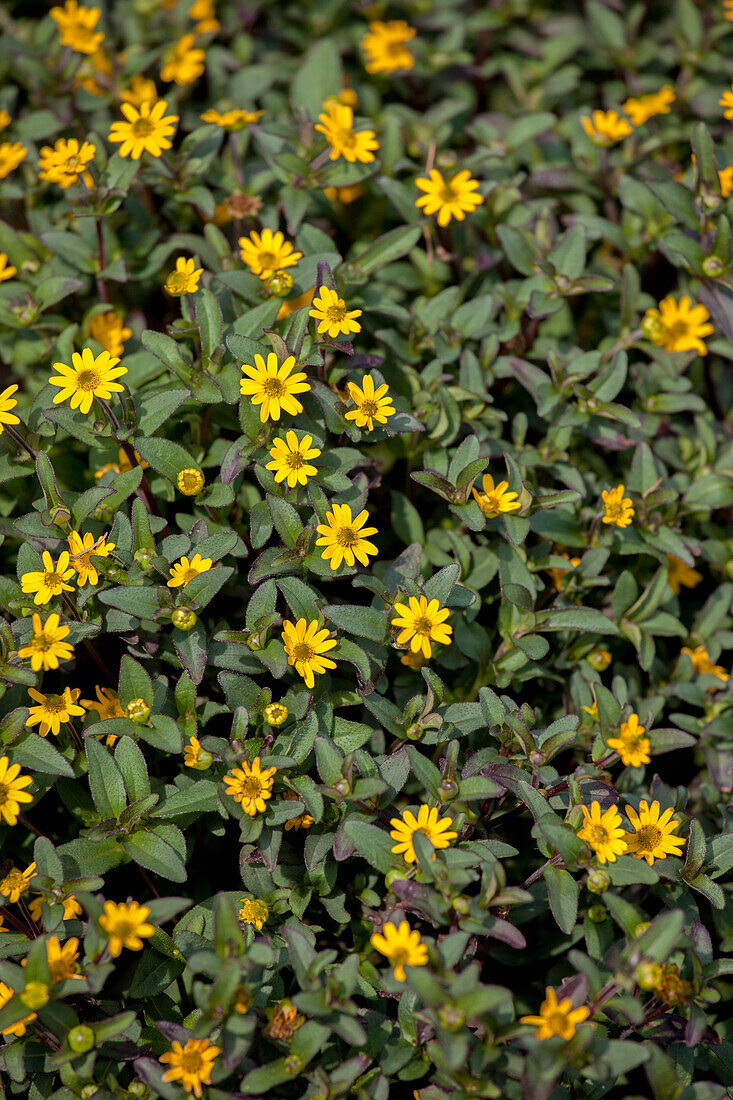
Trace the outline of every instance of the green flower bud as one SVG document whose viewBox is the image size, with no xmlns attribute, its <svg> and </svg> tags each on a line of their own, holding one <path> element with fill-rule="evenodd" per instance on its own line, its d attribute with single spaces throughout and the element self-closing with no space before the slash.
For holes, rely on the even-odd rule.
<svg viewBox="0 0 733 1100">
<path fill-rule="evenodd" d="M 145 700 L 140 697 L 129 702 L 126 708 L 126 714 L 129 719 L 138 724 L 146 723 L 152 710 Z"/>
<path fill-rule="evenodd" d="M 596 894 L 601 894 L 610 886 L 610 877 L 605 870 L 598 869 L 590 872 L 587 877 L 586 884 L 589 891 Z"/>
<path fill-rule="evenodd" d="M 275 296 L 281 298 L 286 298 L 292 290 L 294 284 L 292 275 L 285 271 L 278 271 L 273 274 L 268 281 L 268 290 Z"/>
<path fill-rule="evenodd" d="M 723 262 L 718 256 L 711 255 L 705 258 L 702 263 L 702 268 L 705 274 L 709 277 L 718 277 L 724 274 L 727 266 Z"/>
<path fill-rule="evenodd" d="M 297 1055 L 289 1055 L 284 1062 L 284 1069 L 289 1076 L 296 1076 L 301 1070 L 303 1066 L 303 1060 Z"/>
<path fill-rule="evenodd" d="M 155 555 L 155 549 L 148 547 L 142 547 L 135 552 L 134 557 L 135 562 L 143 569 L 147 572 L 152 566 L 152 562 Z"/>
<path fill-rule="evenodd" d="M 45 1006 L 48 1002 L 50 994 L 49 986 L 42 982 L 36 981 L 29 981 L 19 995 L 22 1003 L 31 1010 L 37 1010 Z"/>
<path fill-rule="evenodd" d="M 334 788 L 337 792 L 343 796 L 345 796 L 350 793 L 350 786 L 348 782 L 344 777 L 334 784 Z"/>
<path fill-rule="evenodd" d="M 468 914 L 470 906 L 470 899 L 462 895 L 460 895 L 452 900 L 452 908 L 463 917 Z"/>
<path fill-rule="evenodd" d="M 171 621 L 173 626 L 182 631 L 189 631 L 194 627 L 197 621 L 197 616 L 192 610 L 185 608 L 177 608 L 172 612 Z"/>
<path fill-rule="evenodd" d="M 92 1028 L 85 1025 L 79 1025 L 71 1030 L 67 1036 L 67 1041 L 70 1049 L 76 1053 L 85 1053 L 91 1050 L 95 1045 L 96 1041 L 96 1037 Z"/>
<path fill-rule="evenodd" d="M 597 904 L 599 905 L 594 905 L 589 908 L 587 914 L 589 919 L 594 923 L 601 923 L 607 918 L 607 911 L 604 905 Z"/>
<path fill-rule="evenodd" d="M 280 703 L 271 703 L 264 708 L 263 712 L 263 716 L 266 723 L 274 727 L 279 727 L 286 721 L 289 713 L 287 707 Z"/>
<path fill-rule="evenodd" d="M 662 974 L 662 970 L 659 964 L 651 961 L 644 961 L 637 966 L 635 973 L 635 979 L 638 986 L 644 990 L 652 990 L 658 985 Z"/>
<path fill-rule="evenodd" d="M 405 875 L 404 870 L 397 868 L 392 868 L 385 876 L 385 884 L 387 889 L 391 889 L 393 883 L 400 881 L 405 881 Z"/>
<path fill-rule="evenodd" d="M 443 1027 L 450 1031 L 455 1032 L 459 1030 L 464 1026 L 466 1017 L 463 1011 L 453 1006 L 445 1006 L 439 1010 L 438 1015 L 439 1020 Z"/>
</svg>

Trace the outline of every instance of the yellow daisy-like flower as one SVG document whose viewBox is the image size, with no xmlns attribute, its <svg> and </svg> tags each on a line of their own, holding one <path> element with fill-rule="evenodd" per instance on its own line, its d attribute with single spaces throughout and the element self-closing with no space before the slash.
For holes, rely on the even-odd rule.
<svg viewBox="0 0 733 1100">
<path fill-rule="evenodd" d="M 546 987 L 546 999 L 541 1003 L 539 1015 L 520 1016 L 520 1023 L 532 1025 L 537 1028 L 535 1038 L 539 1040 L 543 1040 L 558 1036 L 567 1041 L 573 1037 L 578 1025 L 587 1019 L 590 1014 L 590 1010 L 586 1005 L 573 1009 L 571 999 L 566 997 L 559 1003 L 553 987 Z"/>
<path fill-rule="evenodd" d="M 634 127 L 639 127 L 651 118 L 663 114 L 669 113 L 676 97 L 672 85 L 666 85 L 658 91 L 635 98 L 629 98 L 622 104 L 622 108 L 629 117 Z"/>
<path fill-rule="evenodd" d="M 156 157 L 161 156 L 162 152 L 171 148 L 172 144 L 170 138 L 174 133 L 179 119 L 177 115 L 164 115 L 168 105 L 164 99 L 156 102 L 145 101 L 141 104 L 139 109 L 128 103 L 121 103 L 121 111 L 126 121 L 114 122 L 111 126 L 108 141 L 120 144 L 119 155 L 123 157 L 131 156 L 135 160 L 139 159 L 145 151 Z"/>
<path fill-rule="evenodd" d="M 71 531 L 68 537 L 70 556 L 70 563 L 73 569 L 77 574 L 77 583 L 80 588 L 88 583 L 94 586 L 99 582 L 99 574 L 92 560 L 95 557 L 108 558 L 111 552 L 116 548 L 116 544 L 106 541 L 105 535 L 98 539 L 88 531 L 83 537 L 79 532 Z"/>
<path fill-rule="evenodd" d="M 176 269 L 168 275 L 164 285 L 167 292 L 172 296 L 176 297 L 188 294 L 195 293 L 198 289 L 199 280 L 204 268 L 196 268 L 194 260 L 178 257 L 176 261 Z"/>
<path fill-rule="evenodd" d="M 450 847 L 450 841 L 457 837 L 458 833 L 450 829 L 453 823 L 452 818 L 448 817 L 439 818 L 439 810 L 424 804 L 419 807 L 417 819 L 410 810 L 404 810 L 401 818 L 392 818 L 389 823 L 394 827 L 390 832 L 391 838 L 397 842 L 391 851 L 396 854 L 402 854 L 407 864 L 415 863 L 417 859 L 413 839 L 416 832 L 424 835 L 431 843 L 434 849 L 444 849 Z M 434 851 L 432 858 L 436 858 Z"/>
<path fill-rule="evenodd" d="M 244 812 L 253 817 L 259 812 L 263 812 L 267 809 L 266 802 L 271 796 L 273 784 L 277 769 L 273 767 L 262 769 L 259 756 L 253 760 L 251 767 L 247 761 L 242 762 L 241 768 L 233 768 L 230 774 L 223 776 L 227 794 L 234 798 L 236 802 L 240 803 Z"/>
<path fill-rule="evenodd" d="M 202 122 L 213 124 L 230 131 L 238 131 L 259 120 L 265 111 L 249 111 L 245 109 L 232 109 L 224 112 L 220 112 L 214 109 L 209 109 L 200 116 Z"/>
<path fill-rule="evenodd" d="M 634 510 L 632 500 L 624 496 L 625 486 L 621 484 L 614 488 L 602 491 L 603 512 L 602 523 L 623 527 L 630 526 L 634 515 Z"/>
<path fill-rule="evenodd" d="M 215 15 L 213 0 L 195 0 L 188 12 L 188 17 L 197 20 L 195 28 L 195 32 L 200 35 L 208 33 L 217 33 L 220 28 L 220 24 Z"/>
<path fill-rule="evenodd" d="M 483 203 L 483 197 L 475 192 L 479 185 L 479 181 L 471 177 L 469 170 L 465 169 L 459 172 L 449 180 L 445 179 L 440 171 L 432 168 L 428 177 L 417 178 L 415 182 L 417 187 L 424 192 L 415 202 L 416 207 L 423 208 L 426 215 L 430 216 L 437 213 L 438 226 L 446 227 L 453 218 L 459 221 L 464 220 L 466 214 L 473 213 L 476 207 Z"/>
<path fill-rule="evenodd" d="M 733 88 L 730 90 L 726 90 L 719 101 L 719 105 L 725 107 L 724 116 L 727 119 L 733 119 Z"/>
<path fill-rule="evenodd" d="M 199 470 L 195 468 L 185 468 L 178 473 L 176 482 L 178 488 L 184 495 L 195 496 L 201 492 L 205 484 L 205 479 L 203 473 Z"/>
<path fill-rule="evenodd" d="M 317 468 L 309 463 L 321 454 L 321 450 L 312 446 L 312 436 L 306 435 L 299 441 L 294 431 L 290 430 L 286 434 L 285 441 L 281 438 L 275 439 L 270 450 L 272 461 L 266 465 L 266 469 L 274 472 L 276 482 L 280 483 L 286 479 L 290 490 L 297 485 L 306 485 L 309 477 L 315 476 L 318 472 Z"/>
<path fill-rule="evenodd" d="M 509 483 L 505 480 L 495 484 L 491 475 L 485 474 L 482 480 L 482 491 L 478 492 L 474 487 L 472 492 L 482 512 L 486 518 L 494 518 L 502 514 L 509 513 L 520 509 L 521 505 L 516 492 L 508 491 Z"/>
<path fill-rule="evenodd" d="M 17 407 L 17 400 L 12 396 L 18 389 L 18 385 L 16 384 L 8 387 L 0 393 L 0 436 L 3 432 L 4 425 L 15 425 L 21 422 L 19 419 L 11 410 Z"/>
<path fill-rule="evenodd" d="M 184 587 L 196 577 L 211 570 L 213 560 L 209 558 L 203 558 L 198 553 L 189 561 L 188 557 L 184 556 L 169 569 L 171 579 L 166 583 L 169 588 Z"/>
<path fill-rule="evenodd" d="M 126 327 L 123 319 L 112 310 L 95 316 L 89 324 L 89 334 L 95 340 L 113 357 L 120 356 L 124 349 L 124 342 L 129 339 L 132 334 L 132 330 Z"/>
<path fill-rule="evenodd" d="M 12 866 L 10 870 L 0 882 L 0 893 L 12 904 L 17 903 L 22 895 L 29 889 L 29 884 L 36 874 L 36 863 L 32 862 L 23 872 Z"/>
<path fill-rule="evenodd" d="M 19 658 L 30 658 L 33 671 L 56 669 L 59 665 L 59 661 L 68 660 L 73 657 L 73 646 L 64 641 L 70 631 L 69 627 L 60 625 L 59 615 L 54 613 L 50 615 L 43 625 L 39 615 L 34 613 L 32 623 L 33 627 L 29 643 L 18 651 Z"/>
<path fill-rule="evenodd" d="M 241 907 L 238 914 L 238 919 L 242 922 L 255 927 L 258 931 L 261 930 L 269 915 L 269 910 L 266 904 L 259 899 L 245 898 L 241 898 Z"/>
<path fill-rule="evenodd" d="M 162 1064 L 171 1066 L 163 1075 L 162 1080 L 166 1082 L 179 1081 L 186 1093 L 193 1093 L 196 1098 L 202 1097 L 202 1085 L 211 1083 L 211 1075 L 214 1063 L 220 1052 L 220 1048 L 212 1044 L 206 1039 L 189 1039 L 184 1047 L 179 1041 L 173 1040 L 171 1050 L 160 1056 L 159 1060 Z"/>
<path fill-rule="evenodd" d="M 354 319 L 362 315 L 362 310 L 347 311 L 345 301 L 332 289 L 322 286 L 317 297 L 313 298 L 313 306 L 308 315 L 318 321 L 317 331 L 319 335 L 327 334 L 332 339 L 341 334 L 348 335 L 361 332 L 361 325 Z"/>
<path fill-rule="evenodd" d="M 389 73 L 401 70 L 410 70 L 414 65 L 414 58 L 405 43 L 410 41 L 416 36 L 416 30 L 408 25 L 404 20 L 392 20 L 387 22 L 373 21 L 369 23 L 369 30 L 361 42 L 361 46 L 367 56 L 366 71 L 373 74 L 382 73 Z"/>
<path fill-rule="evenodd" d="M 81 353 L 72 352 L 72 366 L 57 362 L 53 364 L 53 370 L 58 371 L 58 376 L 49 378 L 49 384 L 60 388 L 60 392 L 53 398 L 53 403 L 58 404 L 70 399 L 71 409 L 79 408 L 83 414 L 88 414 L 91 409 L 94 398 L 109 400 L 114 392 L 123 392 L 125 387 L 115 380 L 127 373 L 127 368 L 118 366 L 119 358 L 113 357 L 105 350 L 95 357 L 91 348 L 84 348 Z"/>
<path fill-rule="evenodd" d="M 70 938 L 62 947 L 57 936 L 50 936 L 46 943 L 46 951 L 50 977 L 52 985 L 68 979 L 84 980 L 82 975 L 78 974 L 79 968 L 77 961 L 79 956 L 78 949 L 78 938 Z"/>
<path fill-rule="evenodd" d="M 305 618 L 301 618 L 295 624 L 288 620 L 283 621 L 282 639 L 289 664 L 294 666 L 297 672 L 304 680 L 308 688 L 314 688 L 314 673 L 323 674 L 327 669 L 336 668 L 336 663 L 323 655 L 336 646 L 337 641 L 329 637 L 329 629 L 319 629 L 318 620 L 313 620 L 309 623 Z"/>
<path fill-rule="evenodd" d="M 8 263 L 8 257 L 6 253 L 0 252 L 0 283 L 7 281 L 14 277 L 17 273 L 17 268 L 14 266 Z M 2 399 L 3 394 L 0 394 L 0 402 Z M 13 391 L 18 388 L 17 386 L 13 387 Z"/>
<path fill-rule="evenodd" d="M 32 571 L 21 575 L 21 587 L 24 594 L 34 594 L 34 604 L 39 605 L 47 604 L 52 599 L 65 591 L 74 591 L 73 586 L 66 583 L 75 573 L 74 568 L 70 566 L 70 557 L 68 551 L 62 551 L 55 565 L 49 551 L 44 551 L 42 557 L 44 569 L 40 571 Z"/>
<path fill-rule="evenodd" d="M 194 35 L 189 33 L 183 36 L 166 56 L 166 60 L 159 75 L 163 81 L 168 83 L 173 82 L 180 86 L 193 82 L 204 73 L 205 50 L 194 46 Z"/>
<path fill-rule="evenodd" d="M 21 1020 L 13 1024 L 8 1026 L 0 1031 L 0 1035 L 10 1035 L 18 1037 L 25 1035 L 26 1029 L 26 1025 L 37 1018 L 37 1014 L 33 1012 Z M 4 982 L 0 981 L 0 1009 L 4 1008 L 14 996 L 14 991 L 8 986 Z"/>
<path fill-rule="evenodd" d="M 87 141 L 80 144 L 77 139 L 58 139 L 53 146 L 43 146 L 40 151 L 39 178 L 48 182 L 56 183 L 64 190 L 79 182 L 80 178 L 88 189 L 94 188 L 94 179 L 86 166 L 95 159 L 95 147 Z"/>
<path fill-rule="evenodd" d="M 398 616 L 390 621 L 392 625 L 401 629 L 396 642 L 401 645 L 409 641 L 411 653 L 421 653 L 427 661 L 432 657 L 431 641 L 446 645 L 451 644 L 452 627 L 447 624 L 450 612 L 447 608 L 441 608 L 437 599 L 429 600 L 422 594 L 419 598 L 409 597 L 408 605 L 396 601 L 394 609 Z"/>
<path fill-rule="evenodd" d="M 280 365 L 276 353 L 270 352 L 266 362 L 263 356 L 255 354 L 255 366 L 246 364 L 241 367 L 242 372 L 246 377 L 239 382 L 241 395 L 248 396 L 254 405 L 260 405 L 260 419 L 263 424 L 269 419 L 279 421 L 282 411 L 294 416 L 303 411 L 303 406 L 294 395 L 310 391 L 310 384 L 305 373 L 300 371 L 293 372 L 297 362 L 291 355 Z"/>
<path fill-rule="evenodd" d="M 238 242 L 242 261 L 249 267 L 253 274 L 257 275 L 265 282 L 276 272 L 295 265 L 303 254 L 293 250 L 293 246 L 288 242 L 280 231 L 274 232 L 266 228 L 260 234 L 253 230 L 249 237 L 241 237 Z"/>
<path fill-rule="evenodd" d="M 704 357 L 708 350 L 702 338 L 712 334 L 715 328 L 709 323 L 710 315 L 704 305 L 698 304 L 693 307 L 689 297 L 684 296 L 678 301 L 671 297 L 664 298 L 659 304 L 659 309 L 648 309 L 641 324 L 644 333 L 651 342 L 669 352 L 678 352 L 694 350 Z"/>
<path fill-rule="evenodd" d="M 686 654 L 690 659 L 697 675 L 704 674 L 712 675 L 726 683 L 731 675 L 721 666 L 714 663 L 710 658 L 705 645 L 697 645 L 694 650 L 687 647 L 681 648 L 681 653 Z"/>
<path fill-rule="evenodd" d="M 632 128 L 628 121 L 622 118 L 616 110 L 603 111 L 599 110 L 594 110 L 591 117 L 581 116 L 581 123 L 588 137 L 596 144 L 600 146 L 610 146 L 620 141 L 632 133 Z"/>
<path fill-rule="evenodd" d="M 667 582 L 675 595 L 678 595 L 682 586 L 689 588 L 694 588 L 701 582 L 703 578 L 701 573 L 687 565 L 677 557 L 671 555 L 667 555 L 668 573 L 667 578 Z"/>
<path fill-rule="evenodd" d="M 29 707 L 29 716 L 26 722 L 27 727 L 39 726 L 39 736 L 46 737 L 50 731 L 55 736 L 59 736 L 61 725 L 71 721 L 73 717 L 83 717 L 85 713 L 84 708 L 76 703 L 80 693 L 80 689 L 71 689 L 66 686 L 60 694 L 50 694 L 46 695 L 33 688 L 28 688 L 28 693 L 37 705 Z"/>
<path fill-rule="evenodd" d="M 123 102 L 131 104 L 134 108 L 140 108 L 143 103 L 155 102 L 158 98 L 157 88 L 154 80 L 147 78 L 140 74 L 136 74 L 132 78 L 128 87 L 120 92 L 119 98 Z"/>
<path fill-rule="evenodd" d="M 402 982 L 406 979 L 405 966 L 424 966 L 428 960 L 428 954 L 427 947 L 421 943 L 421 937 L 419 931 L 411 930 L 407 921 L 403 921 L 397 926 L 390 922 L 386 922 L 381 933 L 374 933 L 370 938 L 371 945 L 388 959 L 393 967 L 395 980 Z"/>
<path fill-rule="evenodd" d="M 62 919 L 66 921 L 74 918 L 83 912 L 82 907 L 73 895 L 69 895 L 67 898 L 63 899 L 61 903 L 63 907 Z M 38 895 L 29 902 L 29 911 L 32 919 L 39 925 L 42 918 L 43 895 Z"/>
<path fill-rule="evenodd" d="M 385 424 L 388 417 L 394 415 L 396 411 L 392 403 L 393 399 L 388 393 L 389 386 L 385 382 L 375 389 L 373 375 L 367 374 L 361 380 L 360 386 L 352 382 L 347 383 L 350 396 L 356 407 L 345 414 L 346 420 L 353 420 L 357 427 L 373 431 L 374 423 Z"/>
<path fill-rule="evenodd" d="M 113 718 L 124 717 L 125 713 L 120 704 L 119 696 L 109 688 L 96 686 L 95 689 L 97 700 L 80 699 L 81 704 L 89 711 L 93 710 L 97 712 L 99 722 Z"/>
<path fill-rule="evenodd" d="M 206 770 L 211 766 L 212 760 L 211 754 L 202 748 L 199 741 L 196 737 L 191 736 L 189 742 L 184 748 L 184 766 L 199 770 Z"/>
<path fill-rule="evenodd" d="M 11 765 L 8 756 L 1 756 L 0 761 L 0 820 L 4 820 L 7 825 L 14 826 L 17 822 L 21 803 L 29 803 L 33 802 L 33 796 L 24 789 L 32 783 L 32 777 L 21 774 L 21 766 L 16 763 Z"/>
<path fill-rule="evenodd" d="M 296 831 L 300 829 L 308 829 L 314 822 L 313 816 L 306 811 L 288 820 L 284 823 L 284 831 Z M 284 800 L 289 801 L 298 801 L 300 796 L 294 790 L 287 790 L 283 796 Z"/>
<path fill-rule="evenodd" d="M 679 821 L 673 819 L 673 809 L 669 808 L 660 816 L 660 803 L 656 800 L 650 805 L 643 799 L 639 805 L 639 814 L 631 807 L 627 805 L 626 812 L 634 831 L 625 833 L 629 853 L 640 859 L 645 859 L 651 867 L 655 859 L 664 859 L 669 855 L 680 856 L 686 839 L 672 835 L 679 826 Z"/>
<path fill-rule="evenodd" d="M 344 205 L 348 205 L 353 202 L 364 194 L 364 187 L 358 184 L 354 185 L 337 187 L 329 186 L 324 188 L 324 195 L 332 202 L 339 202 Z"/>
<path fill-rule="evenodd" d="M 76 0 L 66 0 L 64 7 L 53 7 L 50 12 L 50 16 L 56 23 L 60 32 L 60 40 L 62 45 L 70 47 L 74 51 L 90 55 L 98 51 L 104 36 L 102 32 L 94 31 L 101 16 L 100 8 L 87 8 L 79 5 Z"/>
<path fill-rule="evenodd" d="M 335 160 L 342 156 L 350 163 L 372 163 L 375 158 L 374 154 L 380 147 L 373 130 L 354 131 L 353 127 L 354 117 L 352 107 L 328 101 L 325 106 L 325 112 L 320 115 L 315 130 L 323 134 L 330 147 L 329 159 Z"/>
<path fill-rule="evenodd" d="M 267 1015 L 271 1017 L 263 1032 L 268 1037 L 290 1043 L 296 1031 L 305 1023 L 305 1016 L 299 1013 L 290 1000 L 286 998 L 277 1004 L 274 1009 L 267 1009 Z"/>
<path fill-rule="evenodd" d="M 637 767 L 650 763 L 650 740 L 643 736 L 646 728 L 639 724 L 638 715 L 632 713 L 627 720 L 621 723 L 618 738 L 608 738 L 608 747 L 616 750 L 625 766 Z"/>
<path fill-rule="evenodd" d="M 102 914 L 99 918 L 99 924 L 109 943 L 110 954 L 115 958 L 119 956 L 123 948 L 137 951 L 143 948 L 143 938 L 150 938 L 155 932 L 154 926 L 146 921 L 151 909 L 134 901 L 127 903 L 117 903 L 108 900 L 104 905 Z"/>
<path fill-rule="evenodd" d="M 0 144 L 0 179 L 4 179 L 21 164 L 27 155 L 27 149 L 19 142 L 12 143 L 8 142 L 4 142 Z"/>
<path fill-rule="evenodd" d="M 723 15 L 725 20 L 733 22 L 733 0 L 723 0 Z"/>
<path fill-rule="evenodd" d="M 618 855 L 623 854 L 627 848 L 622 820 L 617 808 L 613 806 L 602 813 L 599 801 L 592 801 L 590 808 L 582 806 L 584 819 L 582 827 L 577 833 L 578 837 L 588 843 L 596 855 L 600 863 L 615 862 Z"/>
<path fill-rule="evenodd" d="M 377 555 L 378 549 L 367 537 L 378 533 L 377 528 L 363 526 L 370 517 L 365 509 L 353 518 L 350 506 L 333 503 L 331 512 L 326 513 L 326 524 L 317 525 L 317 531 L 322 537 L 316 541 L 316 546 L 324 547 L 321 558 L 329 561 L 332 570 L 336 571 L 344 560 L 348 567 L 353 567 L 356 559 L 364 566 L 369 565 L 369 555 Z"/>
</svg>

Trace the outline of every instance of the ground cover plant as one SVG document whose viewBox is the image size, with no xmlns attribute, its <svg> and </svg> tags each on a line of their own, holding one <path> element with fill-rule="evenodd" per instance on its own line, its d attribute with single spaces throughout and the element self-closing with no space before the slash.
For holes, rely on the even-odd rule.
<svg viewBox="0 0 733 1100">
<path fill-rule="evenodd" d="M 731 838 L 733 587 L 733 285 L 730 224 L 733 192 L 733 2 L 614 0 L 408 0 L 404 2 L 119 0 L 101 8 L 65 3 L 0 9 L 0 966 L 0 1092 L 32 1100 L 232 1098 L 399 1100 L 599 1098 L 717 1100 L 733 1094 Z"/>
</svg>

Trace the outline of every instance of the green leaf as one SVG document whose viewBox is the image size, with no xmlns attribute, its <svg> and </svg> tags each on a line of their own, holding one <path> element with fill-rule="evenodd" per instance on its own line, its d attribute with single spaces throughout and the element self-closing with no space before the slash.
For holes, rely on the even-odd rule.
<svg viewBox="0 0 733 1100">
<path fill-rule="evenodd" d="M 309 49 L 292 82 L 290 96 L 293 109 L 296 114 L 305 111 L 314 121 L 321 112 L 323 103 L 329 96 L 338 94 L 341 88 L 341 64 L 339 52 L 334 38 L 325 36 Z"/>
<path fill-rule="evenodd" d="M 144 438 L 140 437 L 135 440 L 135 446 L 143 459 L 157 472 L 175 484 L 179 472 L 184 469 L 197 466 L 188 452 L 180 445 L 170 440 L 158 437 Z"/>
<path fill-rule="evenodd" d="M 359 818 L 347 818 L 343 824 L 343 830 L 362 856 L 381 873 L 386 874 L 395 863 L 395 858 L 391 851 L 393 844 L 388 832 Z"/>
<path fill-rule="evenodd" d="M 165 799 L 155 807 L 150 816 L 154 818 L 168 818 L 192 814 L 198 814 L 206 812 L 215 812 L 217 808 L 217 784 L 209 779 L 198 779 L 183 789 L 176 790 L 166 795 Z"/>
<path fill-rule="evenodd" d="M 568 871 L 549 865 L 544 869 L 543 876 L 547 886 L 550 905 L 553 915 L 558 926 L 568 936 L 574 928 L 577 918 L 579 891 L 579 886 Z"/>
<path fill-rule="evenodd" d="M 123 736 L 117 743 L 114 750 L 114 759 L 123 778 L 128 797 L 131 802 L 141 799 L 150 793 L 150 783 L 145 759 L 136 742 L 130 736 Z"/>
<path fill-rule="evenodd" d="M 223 343 L 223 319 L 220 305 L 210 290 L 204 287 L 200 287 L 194 298 L 197 325 L 199 330 L 203 356 L 211 358 Z"/>
<path fill-rule="evenodd" d="M 87 738 L 85 746 L 88 764 L 90 789 L 96 807 L 103 819 L 119 818 L 126 805 L 125 785 L 121 772 L 111 756 L 99 742 L 92 738 Z"/>
<path fill-rule="evenodd" d="M 20 764 L 22 768 L 26 768 L 35 772 L 70 777 L 74 777 L 74 771 L 70 763 L 61 754 L 58 750 L 45 739 L 36 734 L 29 731 L 24 731 L 12 742 L 12 762 Z"/>
<path fill-rule="evenodd" d="M 351 634 L 377 642 L 383 643 L 385 638 L 388 624 L 385 612 L 376 609 L 351 605 L 328 605 L 323 610 L 323 615 L 339 629 Z"/>
<path fill-rule="evenodd" d="M 124 838 L 121 843 L 130 857 L 137 863 L 158 875 L 176 882 L 185 882 L 187 877 L 185 865 L 179 854 L 160 833 L 161 826 L 154 829 L 139 829 L 129 836 Z"/>
<path fill-rule="evenodd" d="M 349 260 L 338 269 L 337 277 L 343 277 L 347 282 L 358 281 L 369 276 L 381 267 L 398 259 L 411 250 L 420 238 L 422 231 L 420 225 L 396 228 L 378 238 L 353 260 Z"/>
</svg>

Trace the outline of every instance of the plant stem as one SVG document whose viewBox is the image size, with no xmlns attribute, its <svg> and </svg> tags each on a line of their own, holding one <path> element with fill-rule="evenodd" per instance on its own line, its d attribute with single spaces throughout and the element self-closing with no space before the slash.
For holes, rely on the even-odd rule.
<svg viewBox="0 0 733 1100">
<path fill-rule="evenodd" d="M 10 425 L 4 425 L 3 430 L 16 444 L 19 448 L 23 450 L 29 455 L 31 459 L 35 461 L 37 453 L 33 449 Z"/>
<path fill-rule="evenodd" d="M 106 280 L 102 274 L 106 266 L 106 259 L 102 219 L 98 216 L 95 220 L 98 246 L 98 257 L 100 272 L 97 277 L 97 285 L 100 299 L 104 304 L 109 304 L 110 300 Z"/>
</svg>

